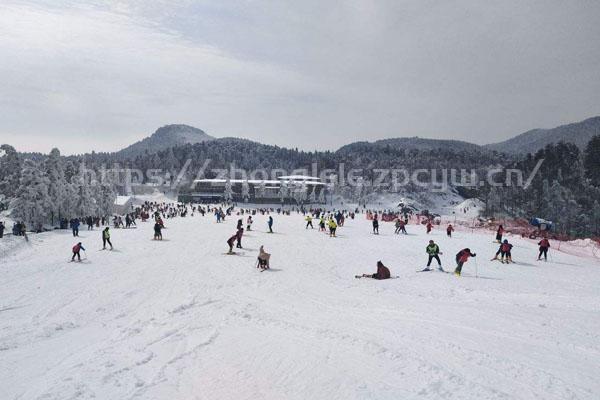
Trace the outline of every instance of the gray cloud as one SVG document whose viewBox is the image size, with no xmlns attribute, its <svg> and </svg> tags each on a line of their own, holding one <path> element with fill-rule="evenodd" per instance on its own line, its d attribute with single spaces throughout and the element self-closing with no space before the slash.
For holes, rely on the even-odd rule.
<svg viewBox="0 0 600 400">
<path fill-rule="evenodd" d="M 168 123 L 189 123 L 217 136 L 239 136 L 270 143 L 308 149 L 335 148 L 350 141 L 402 136 L 457 138 L 480 143 L 495 142 L 534 127 L 550 127 L 600 113 L 600 29 L 595 18 L 600 14 L 600 3 L 591 1 L 563 2 L 400 1 L 290 2 L 130 1 L 60 2 L 53 1 L 19 2 L 0 4 L 0 139 L 24 150 L 48 151 L 54 145 L 68 153 L 118 149 Z"/>
</svg>

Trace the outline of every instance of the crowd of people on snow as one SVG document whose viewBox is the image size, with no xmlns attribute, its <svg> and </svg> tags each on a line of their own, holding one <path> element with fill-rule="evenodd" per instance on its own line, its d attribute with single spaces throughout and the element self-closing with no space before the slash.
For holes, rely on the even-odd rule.
<svg viewBox="0 0 600 400">
<path fill-rule="evenodd" d="M 227 240 L 228 254 L 235 254 L 234 249 L 242 249 L 243 233 L 251 231 L 254 222 L 253 215 L 267 215 L 267 233 L 273 233 L 274 221 L 273 215 L 290 215 L 294 213 L 304 215 L 305 229 L 316 229 L 312 221 L 317 221 L 318 231 L 327 233 L 331 238 L 336 237 L 338 227 L 343 227 L 347 218 L 355 219 L 356 214 L 363 213 L 360 209 L 350 210 L 327 210 L 323 208 L 311 208 L 299 207 L 287 210 L 282 208 L 237 208 L 233 205 L 199 205 L 176 203 L 163 203 L 146 201 L 124 216 L 114 215 L 111 220 L 107 217 L 90 216 L 59 221 L 62 228 L 70 227 L 74 237 L 78 237 L 81 224 L 85 223 L 88 231 L 101 227 L 102 251 L 109 245 L 111 251 L 114 247 L 111 241 L 110 225 L 117 229 L 137 228 L 137 219 L 146 222 L 152 217 L 154 224 L 154 240 L 163 240 L 162 230 L 166 228 L 163 220 L 198 214 L 202 216 L 213 215 L 217 223 L 222 223 L 234 215 L 238 218 L 235 232 Z M 409 223 L 409 214 L 364 210 L 367 218 L 372 221 L 372 234 L 379 235 L 379 221 L 393 221 L 396 234 L 408 234 L 406 227 Z M 512 244 L 504 238 L 505 230 L 500 224 L 496 230 L 495 240 L 500 246 L 491 261 L 497 260 L 503 263 L 512 263 Z M 431 264 L 435 260 L 438 270 L 445 272 L 442 266 L 440 246 L 430 239 L 425 249 L 428 259 L 424 271 L 430 271 Z M 469 248 L 464 248 L 455 255 L 456 266 L 454 273 L 460 276 L 464 264 L 472 257 L 477 257 Z M 366 277 L 380 280 L 391 278 L 390 270 L 379 260 L 376 273 L 357 276 L 361 278 Z M 257 259 L 257 267 L 264 270 L 270 268 L 270 256 L 261 245 Z M 538 244 L 539 253 L 537 259 L 547 260 L 550 243 L 547 237 L 543 237 Z M 79 242 L 72 247 L 72 261 L 81 261 L 81 251 L 85 251 L 83 243 Z M 22 222 L 15 222 L 12 229 L 13 236 L 26 236 L 26 225 Z M 430 234 L 434 228 L 433 218 L 419 220 L 415 223 L 425 225 L 426 233 Z M 451 223 L 446 226 L 446 234 L 450 239 L 455 229 Z M 6 229 L 4 222 L 0 222 L 0 238 L 2 238 Z"/>
</svg>

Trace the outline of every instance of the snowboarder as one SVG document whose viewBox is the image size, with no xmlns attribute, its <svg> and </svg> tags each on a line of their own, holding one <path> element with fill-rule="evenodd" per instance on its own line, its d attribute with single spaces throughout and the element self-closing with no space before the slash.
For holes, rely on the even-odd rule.
<svg viewBox="0 0 600 400">
<path fill-rule="evenodd" d="M 78 242 L 77 244 L 73 246 L 72 251 L 73 253 L 71 261 L 75 261 L 74 260 L 76 256 L 78 257 L 78 261 L 81 262 L 81 258 L 80 253 L 81 250 L 85 251 L 85 248 L 83 247 L 81 242 Z"/>
<path fill-rule="evenodd" d="M 541 260 L 542 255 L 544 256 L 544 260 L 547 261 L 547 256 L 550 245 L 549 240 L 545 237 L 538 243 L 539 247 L 539 250 L 538 261 Z"/>
<path fill-rule="evenodd" d="M 305 219 L 306 221 L 306 225 L 305 229 L 309 229 L 308 228 L 310 225 L 311 229 L 314 229 L 312 222 L 312 217 L 311 215 L 307 215 Z"/>
<path fill-rule="evenodd" d="M 389 279 L 391 276 L 389 269 L 383 265 L 382 261 L 378 261 L 377 264 L 377 272 L 374 274 L 364 274 L 361 276 L 355 276 L 358 278 L 366 277 L 367 278 L 371 278 L 379 280 Z"/>
<path fill-rule="evenodd" d="M 154 226 L 154 240 L 162 240 L 162 225 L 157 221 Z"/>
<path fill-rule="evenodd" d="M 270 215 L 268 219 L 268 223 L 269 233 L 273 233 L 272 227 L 273 225 L 273 217 Z"/>
<path fill-rule="evenodd" d="M 379 234 L 378 227 L 379 229 L 379 224 L 376 214 L 372 222 L 373 234 Z"/>
<path fill-rule="evenodd" d="M 476 257 L 476 254 L 471 252 L 469 248 L 465 248 L 458 253 L 456 254 L 456 258 L 457 266 L 455 270 L 455 275 L 460 276 L 461 274 L 462 269 L 463 265 L 467 262 L 469 257 Z"/>
<path fill-rule="evenodd" d="M 423 270 L 425 271 L 429 271 L 432 260 L 434 259 L 437 261 L 438 265 L 438 269 L 443 272 L 443 269 L 441 265 L 441 261 L 439 257 L 441 253 L 438 245 L 432 240 L 430 240 L 428 246 L 426 247 L 426 251 L 428 255 L 428 260 L 427 267 Z"/>
<path fill-rule="evenodd" d="M 264 248 L 265 247 L 261 245 L 259 250 L 259 254 L 257 258 L 257 268 L 259 268 L 263 270 L 271 268 L 270 267 L 270 258 L 271 254 L 265 252 Z"/>
<path fill-rule="evenodd" d="M 504 233 L 504 229 L 502 225 L 499 225 L 498 229 L 497 230 L 496 236 L 496 240 L 499 244 L 500 243 L 502 242 L 502 238 Z"/>
<path fill-rule="evenodd" d="M 113 246 L 110 240 L 110 236 L 109 227 L 107 227 L 102 231 L 103 249 L 104 251 L 106 248 L 106 247 L 107 242 L 110 246 L 111 250 L 113 249 Z"/>
<path fill-rule="evenodd" d="M 453 228 L 452 224 L 449 224 L 446 230 L 447 234 L 447 237 L 452 237 L 452 233 L 454 230 L 454 226 Z"/>
</svg>

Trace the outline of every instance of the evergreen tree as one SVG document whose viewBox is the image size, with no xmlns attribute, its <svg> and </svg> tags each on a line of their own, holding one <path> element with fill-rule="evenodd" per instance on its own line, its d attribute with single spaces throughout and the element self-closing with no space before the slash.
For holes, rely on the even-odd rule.
<svg viewBox="0 0 600 400">
<path fill-rule="evenodd" d="M 34 161 L 30 160 L 25 160 L 20 179 L 20 183 L 12 203 L 13 210 L 12 215 L 15 219 L 23 221 L 29 226 L 38 231 L 42 230 L 44 223 L 48 222 L 52 209 L 52 205 L 49 196 L 48 189 L 50 182 Z"/>
<path fill-rule="evenodd" d="M 51 223 L 54 223 L 55 218 L 61 219 L 68 212 L 65 208 L 65 198 L 67 194 L 65 174 L 63 163 L 58 149 L 54 148 L 50 153 L 44 164 L 45 173 L 48 178 L 49 182 L 48 194 L 51 205 Z"/>
<path fill-rule="evenodd" d="M 590 181 L 592 185 L 600 187 L 600 134 L 592 138 L 589 142 L 585 150 L 584 155 L 584 159 L 585 175 Z"/>
<path fill-rule="evenodd" d="M 0 146 L 0 194 L 4 195 L 7 199 L 12 199 L 19 188 L 19 184 L 21 173 L 21 160 L 16 150 L 11 145 L 4 145 Z"/>
</svg>

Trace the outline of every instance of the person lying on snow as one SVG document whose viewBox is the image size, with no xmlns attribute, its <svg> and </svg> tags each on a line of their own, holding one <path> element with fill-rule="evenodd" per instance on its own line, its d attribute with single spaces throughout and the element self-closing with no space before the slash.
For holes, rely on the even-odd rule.
<svg viewBox="0 0 600 400">
<path fill-rule="evenodd" d="M 270 267 L 270 258 L 271 254 L 266 252 L 265 253 L 264 246 L 260 246 L 259 253 L 257 260 L 257 268 L 265 269 L 269 269 Z"/>
<path fill-rule="evenodd" d="M 371 278 L 379 280 L 390 279 L 391 275 L 389 269 L 383 265 L 382 261 L 378 261 L 377 264 L 377 273 L 373 274 L 364 274 L 361 276 L 355 276 L 358 278 L 366 277 L 367 278 Z"/>
</svg>

